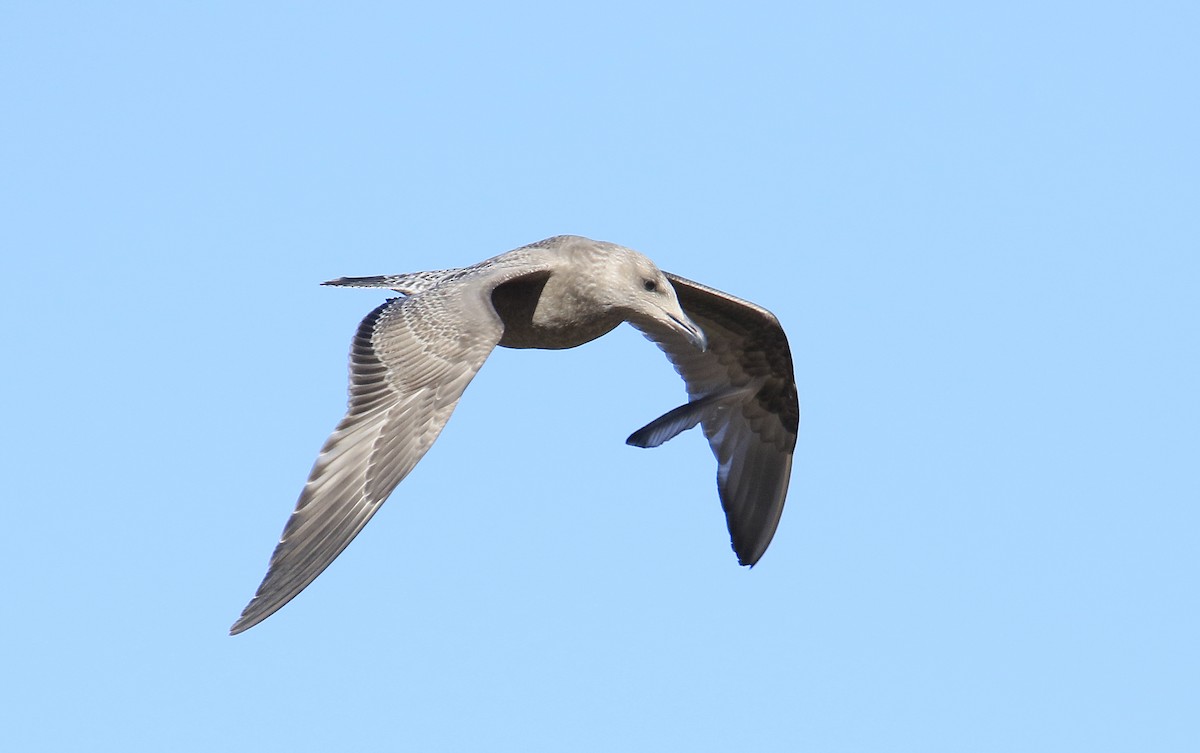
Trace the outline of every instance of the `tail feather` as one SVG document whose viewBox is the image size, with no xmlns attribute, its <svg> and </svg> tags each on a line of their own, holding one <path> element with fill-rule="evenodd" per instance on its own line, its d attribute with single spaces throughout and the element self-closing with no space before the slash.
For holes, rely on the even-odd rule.
<svg viewBox="0 0 1200 753">
<path fill-rule="evenodd" d="M 412 295 L 430 289 L 446 278 L 456 275 L 463 270 L 457 269 L 449 269 L 392 275 L 357 277 L 342 277 L 321 283 L 321 285 L 347 287 L 378 287 L 389 288 L 397 292 L 407 295 Z"/>
</svg>

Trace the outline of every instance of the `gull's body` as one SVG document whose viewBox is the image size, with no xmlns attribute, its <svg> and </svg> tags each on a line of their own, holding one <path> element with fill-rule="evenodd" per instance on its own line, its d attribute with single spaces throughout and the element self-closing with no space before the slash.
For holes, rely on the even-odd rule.
<svg viewBox="0 0 1200 753">
<path fill-rule="evenodd" d="M 494 347 L 561 349 L 587 343 L 627 320 L 660 346 L 686 381 L 689 401 L 633 434 L 628 443 L 653 447 L 700 423 L 718 459 L 718 486 L 738 562 L 752 566 L 762 555 L 776 530 L 786 495 L 799 416 L 790 352 L 785 336 L 773 314 L 753 304 L 659 270 L 644 255 L 622 247 L 575 236 L 556 236 L 465 268 L 393 276 L 339 279 L 325 284 L 391 288 L 405 295 L 379 306 L 361 322 L 352 345 L 349 407 L 346 415 L 324 445 L 272 557 L 266 578 L 230 632 L 239 633 L 268 617 L 312 582 L 352 540 L 435 441 L 466 387 Z"/>
</svg>

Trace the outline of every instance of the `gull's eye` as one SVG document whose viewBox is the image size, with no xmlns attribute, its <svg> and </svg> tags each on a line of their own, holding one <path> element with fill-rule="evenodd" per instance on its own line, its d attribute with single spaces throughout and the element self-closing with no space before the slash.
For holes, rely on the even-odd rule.
<svg viewBox="0 0 1200 753">
<path fill-rule="evenodd" d="M 655 281 L 650 279 L 645 279 L 643 283 L 644 289 L 649 292 L 653 292 L 657 289 L 657 285 Z"/>
</svg>

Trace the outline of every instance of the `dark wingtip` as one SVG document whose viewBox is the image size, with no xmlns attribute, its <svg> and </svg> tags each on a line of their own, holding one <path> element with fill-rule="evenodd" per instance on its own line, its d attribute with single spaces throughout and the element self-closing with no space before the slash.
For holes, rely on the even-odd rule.
<svg viewBox="0 0 1200 753">
<path fill-rule="evenodd" d="M 626 445 L 644 448 L 648 448 L 653 446 L 649 444 L 649 425 L 632 433 L 625 441 Z"/>
<path fill-rule="evenodd" d="M 761 558 L 761 554 L 752 560 L 739 553 L 735 546 L 734 551 L 737 557 L 739 565 L 748 569 L 753 569 L 758 563 Z"/>
<path fill-rule="evenodd" d="M 243 613 L 231 626 L 229 630 L 229 636 L 237 635 L 256 625 L 262 619 L 249 619 L 246 612 Z"/>
</svg>

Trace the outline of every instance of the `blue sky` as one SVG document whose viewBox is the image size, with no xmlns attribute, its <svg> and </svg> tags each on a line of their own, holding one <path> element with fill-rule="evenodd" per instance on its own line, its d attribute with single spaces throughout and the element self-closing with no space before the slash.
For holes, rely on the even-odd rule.
<svg viewBox="0 0 1200 753">
<path fill-rule="evenodd" d="M 2 747 L 13 750 L 334 750 L 1185 751 L 1200 746 L 1200 611 L 1197 606 L 1200 163 L 1195 4 L 1011 3 L 977 4 L 462 4 L 435 9 L 389 4 L 6 4 L 0 11 L 0 246 L 4 251 L 4 470 Z M 471 386 L 441 439 L 360 537 L 314 585 L 268 621 L 235 639 L 225 633 L 253 591 L 318 449 L 345 408 L 345 356 L 356 322 L 382 300 L 378 292 L 319 288 L 326 278 L 459 266 L 556 233 L 578 233 L 639 248 L 664 268 L 766 305 L 789 333 L 804 414 L 788 506 L 773 545 L 753 572 L 738 567 L 728 544 L 707 447 L 695 431 L 651 452 L 624 446 L 626 434 L 681 401 L 683 388 L 661 354 L 629 327 L 571 352 L 497 351 Z"/>
</svg>

